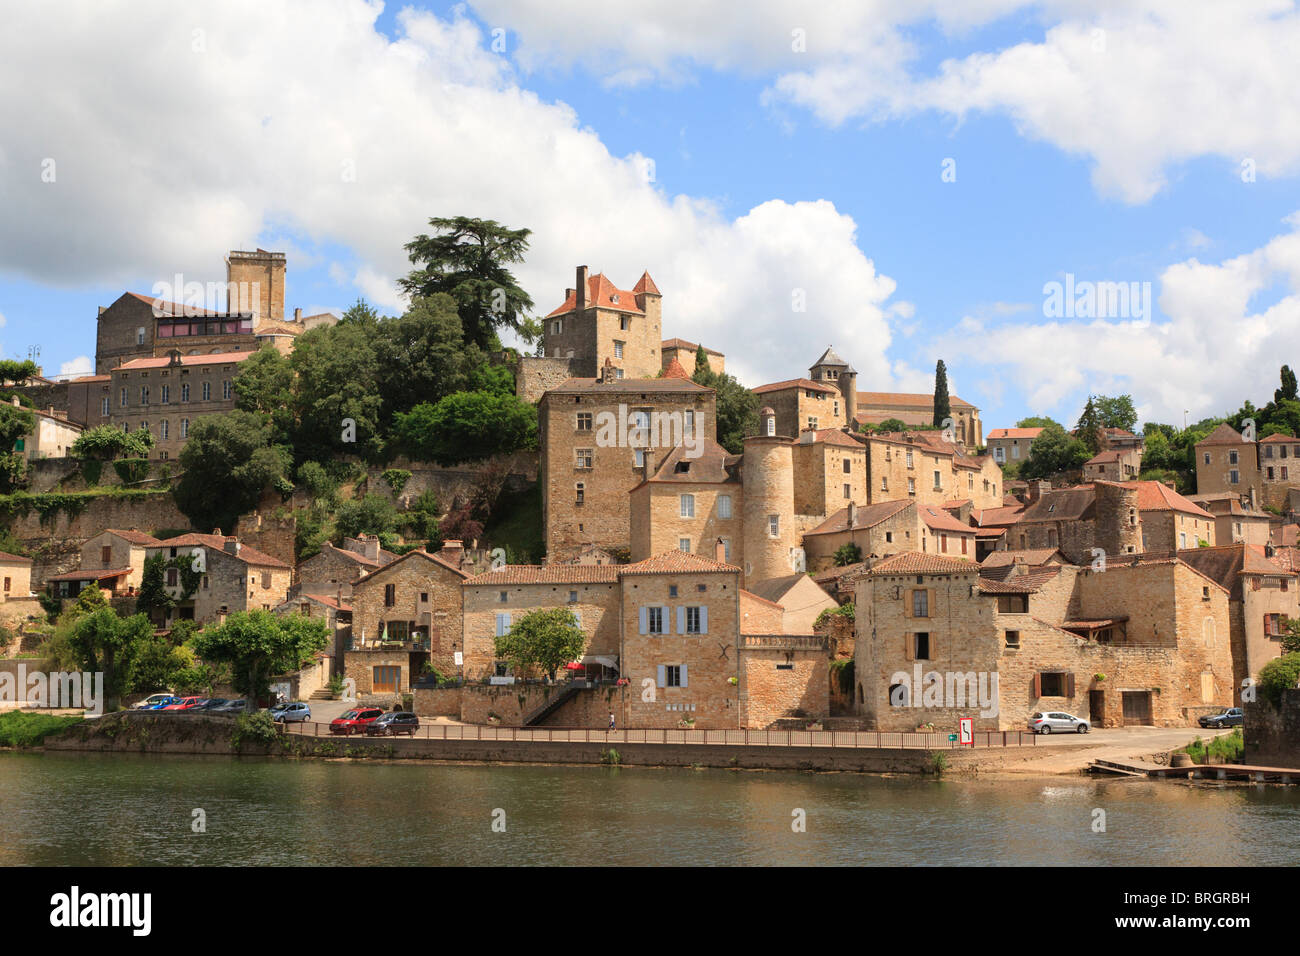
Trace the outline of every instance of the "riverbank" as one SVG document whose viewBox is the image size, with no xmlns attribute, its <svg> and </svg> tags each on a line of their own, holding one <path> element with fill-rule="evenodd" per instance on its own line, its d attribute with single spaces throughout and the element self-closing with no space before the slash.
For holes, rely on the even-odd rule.
<svg viewBox="0 0 1300 956">
<path fill-rule="evenodd" d="M 284 757 L 312 759 L 411 760 L 457 763 L 612 765 L 767 770 L 826 771 L 884 774 L 949 774 L 998 777 L 1078 775 L 1097 759 L 1159 763 L 1160 757 L 1214 732 L 1144 727 L 1038 740 L 1033 745 L 979 748 L 903 747 L 853 747 L 821 745 L 817 735 L 803 733 L 793 745 L 693 742 L 705 739 L 683 734 L 678 742 L 627 742 L 625 734 L 586 733 L 573 735 L 588 739 L 509 739 L 508 735 L 398 738 L 332 737 L 292 733 L 259 738 L 237 733 L 235 717 L 127 711 L 80 723 L 45 739 L 45 750 L 75 752 Z"/>
</svg>

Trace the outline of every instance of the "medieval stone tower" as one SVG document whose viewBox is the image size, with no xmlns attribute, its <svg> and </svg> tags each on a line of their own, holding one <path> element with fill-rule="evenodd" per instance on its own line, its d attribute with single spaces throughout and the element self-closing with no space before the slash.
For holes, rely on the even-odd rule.
<svg viewBox="0 0 1300 956">
<path fill-rule="evenodd" d="M 254 317 L 254 329 L 263 323 L 283 321 L 284 315 L 286 257 L 285 253 L 271 252 L 258 248 L 255 252 L 231 251 L 226 260 L 227 268 L 228 310 L 232 312 L 252 312 Z"/>
<path fill-rule="evenodd" d="M 834 352 L 832 347 L 829 347 L 810 369 L 810 377 L 813 381 L 822 382 L 840 390 L 845 406 L 845 420 L 851 427 L 855 419 L 857 408 L 856 370 Z"/>
<path fill-rule="evenodd" d="M 1132 483 L 1096 481 L 1095 486 L 1095 546 L 1103 550 L 1108 557 L 1125 554 L 1135 554 L 1143 551 L 1141 521 L 1138 505 L 1138 488 Z"/>
<path fill-rule="evenodd" d="M 775 413 L 769 406 L 760 410 L 760 435 L 745 437 L 742 478 L 744 491 L 743 500 L 744 579 L 746 584 L 767 579 L 788 576 L 800 570 L 792 558 L 800 541 L 795 525 L 792 452 L 793 438 L 775 435 Z"/>
</svg>

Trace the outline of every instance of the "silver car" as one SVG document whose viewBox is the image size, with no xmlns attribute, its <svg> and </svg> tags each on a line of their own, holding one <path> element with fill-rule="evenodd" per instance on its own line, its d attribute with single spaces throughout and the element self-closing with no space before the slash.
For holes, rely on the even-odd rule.
<svg viewBox="0 0 1300 956">
<path fill-rule="evenodd" d="M 309 706 L 301 701 L 277 705 L 270 710 L 273 721 L 280 722 L 303 722 L 311 719 L 311 712 Z"/>
<path fill-rule="evenodd" d="M 1034 712 L 1028 722 L 1029 730 L 1035 733 L 1048 734 L 1055 732 L 1064 732 L 1085 733 L 1089 732 L 1090 726 L 1088 721 L 1064 712 Z"/>
</svg>

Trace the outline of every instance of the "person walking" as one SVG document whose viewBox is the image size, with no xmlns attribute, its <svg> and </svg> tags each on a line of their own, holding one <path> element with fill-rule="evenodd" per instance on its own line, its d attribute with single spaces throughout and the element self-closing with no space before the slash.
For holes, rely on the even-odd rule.
<svg viewBox="0 0 1300 956">
<path fill-rule="evenodd" d="M 608 727 L 609 731 L 614 731 L 616 728 L 615 716 L 612 710 L 609 715 L 609 723 Z"/>
</svg>

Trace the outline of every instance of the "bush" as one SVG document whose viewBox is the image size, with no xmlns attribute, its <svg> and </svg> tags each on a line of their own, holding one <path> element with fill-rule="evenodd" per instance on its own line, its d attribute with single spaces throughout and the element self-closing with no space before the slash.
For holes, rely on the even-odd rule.
<svg viewBox="0 0 1300 956">
<path fill-rule="evenodd" d="M 949 769 L 949 762 L 947 754 L 942 751 L 932 751 L 930 754 L 930 768 L 933 773 L 940 775 Z"/>
<path fill-rule="evenodd" d="M 48 714 L 17 711 L 10 711 L 0 715 L 0 746 L 26 748 L 40 745 L 47 736 L 58 733 L 84 719 L 79 716 L 60 716 Z"/>
<path fill-rule="evenodd" d="M 245 742 L 260 743 L 269 743 L 275 741 L 279 735 L 275 725 L 269 714 L 263 710 L 258 712 L 241 714 L 236 717 L 235 727 L 231 735 L 231 744 L 237 749 L 241 749 Z"/>
<path fill-rule="evenodd" d="M 1208 745 L 1198 736 L 1191 744 L 1181 749 L 1191 756 L 1194 763 L 1199 764 L 1209 763 L 1212 757 L 1216 762 L 1224 763 L 1239 760 L 1244 752 L 1244 738 L 1241 727 L 1236 727 L 1231 734 L 1213 738 Z"/>
<path fill-rule="evenodd" d="M 1296 688 L 1300 677 L 1300 653 L 1291 653 L 1271 661 L 1261 669 L 1257 684 L 1262 697 L 1275 707 L 1280 707 L 1282 692 L 1287 689 Z"/>
</svg>

